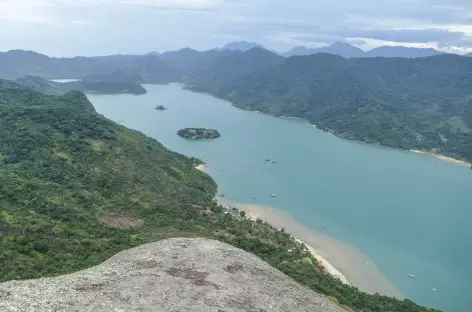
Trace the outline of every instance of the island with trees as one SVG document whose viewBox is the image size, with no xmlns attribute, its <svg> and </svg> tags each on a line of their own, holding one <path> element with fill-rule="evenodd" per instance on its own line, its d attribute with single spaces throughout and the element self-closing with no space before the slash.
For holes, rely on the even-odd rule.
<svg viewBox="0 0 472 312">
<path fill-rule="evenodd" d="M 215 139 L 220 137 L 221 136 L 219 132 L 218 131 L 214 129 L 198 128 L 186 128 L 178 131 L 177 134 L 181 137 L 191 140 L 211 139 Z"/>
</svg>

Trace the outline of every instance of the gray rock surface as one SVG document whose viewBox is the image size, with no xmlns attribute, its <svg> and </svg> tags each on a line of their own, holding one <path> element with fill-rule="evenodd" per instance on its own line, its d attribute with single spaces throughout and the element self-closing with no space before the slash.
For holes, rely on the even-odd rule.
<svg viewBox="0 0 472 312">
<path fill-rule="evenodd" d="M 0 311 L 5 312 L 88 311 L 98 312 L 159 311 L 188 311 L 225 312 L 248 311 L 253 312 L 276 311 L 345 312 L 342 308 L 331 302 L 324 297 L 300 285 L 282 273 L 253 255 L 229 245 L 217 241 L 202 239 L 175 238 L 140 246 L 120 253 L 98 266 L 72 274 L 58 277 L 24 281 L 13 281 L 0 284 Z"/>
</svg>

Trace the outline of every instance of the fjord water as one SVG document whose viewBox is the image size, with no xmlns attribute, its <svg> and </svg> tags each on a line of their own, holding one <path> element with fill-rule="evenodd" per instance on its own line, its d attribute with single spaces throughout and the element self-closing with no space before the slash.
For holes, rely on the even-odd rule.
<svg viewBox="0 0 472 312">
<path fill-rule="evenodd" d="M 472 257 L 472 170 L 430 157 L 409 152 L 351 142 L 318 130 L 307 122 L 239 110 L 226 102 L 207 95 L 190 92 L 175 84 L 165 86 L 145 85 L 148 93 L 140 96 L 124 95 L 88 95 L 98 112 L 115 121 L 155 138 L 169 148 L 189 156 L 198 157 L 207 163 L 213 177 L 230 201 L 252 203 L 278 208 L 289 213 L 308 227 L 356 247 L 373 260 L 388 279 L 407 297 L 418 303 L 448 311 L 459 312 L 472 311 L 472 273 L 470 261 Z M 210 141 L 188 141 L 177 136 L 177 130 L 188 127 L 216 128 L 223 137 Z M 169 109 L 161 112 L 153 109 L 159 104 Z M 269 158 L 277 163 L 263 163 Z M 416 275 L 415 280 L 408 277 L 410 273 Z"/>
</svg>

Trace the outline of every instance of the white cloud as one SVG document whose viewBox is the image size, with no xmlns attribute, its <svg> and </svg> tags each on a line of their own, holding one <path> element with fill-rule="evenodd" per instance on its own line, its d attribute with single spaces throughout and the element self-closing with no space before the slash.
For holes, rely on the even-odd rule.
<svg viewBox="0 0 472 312">
<path fill-rule="evenodd" d="M 48 5 L 50 1 L 39 0 L 35 1 L 31 0 L 0 0 L 0 21 L 7 21 L 17 23 L 49 24 L 54 23 L 46 16 L 41 11 L 43 7 Z"/>
<path fill-rule="evenodd" d="M 284 0 L 0 0 L 0 49 L 24 48 L 42 51 L 51 54 L 63 53 L 72 54 L 103 54 L 124 51 L 143 53 L 153 50 L 160 51 L 188 46 L 203 50 L 223 45 L 226 41 L 237 40 L 257 41 L 271 49 L 286 50 L 296 45 L 306 45 L 312 47 L 322 46 L 339 40 L 352 42 L 363 48 L 371 48 L 382 44 L 440 48 L 444 51 L 467 51 L 472 44 L 472 0 L 398 0 L 382 1 L 380 6 L 378 0 L 294 0 L 290 1 Z M 58 47 L 58 37 L 64 44 Z"/>
</svg>

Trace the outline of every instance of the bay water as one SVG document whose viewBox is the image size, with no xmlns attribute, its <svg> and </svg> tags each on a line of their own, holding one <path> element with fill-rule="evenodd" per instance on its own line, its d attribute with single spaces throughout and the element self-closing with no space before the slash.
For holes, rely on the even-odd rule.
<svg viewBox="0 0 472 312">
<path fill-rule="evenodd" d="M 231 106 L 228 102 L 207 95 L 187 91 L 177 84 L 164 85 L 144 85 L 148 92 L 144 95 L 87 95 L 97 111 L 110 119 L 155 138 L 170 149 L 189 156 L 198 157 L 208 164 L 211 174 L 228 200 L 274 207 L 289 213 L 306 226 L 357 248 L 374 261 L 385 276 L 408 298 L 423 305 L 453 312 L 472 312 L 472 273 L 470 261 L 472 257 L 472 171 L 467 168 L 446 162 L 430 156 L 343 140 L 317 129 L 306 121 L 286 118 L 279 118 L 255 112 L 244 111 Z M 215 128 L 222 134 L 218 140 L 188 141 L 176 135 L 177 130 L 189 127 Z M 154 108 L 161 104 L 168 109 L 160 112 Z M 407 274 L 415 274 L 415 279 L 410 278 Z"/>
</svg>

